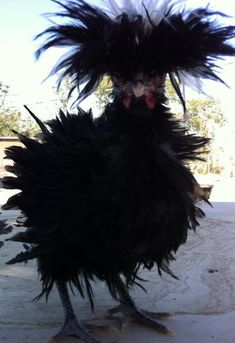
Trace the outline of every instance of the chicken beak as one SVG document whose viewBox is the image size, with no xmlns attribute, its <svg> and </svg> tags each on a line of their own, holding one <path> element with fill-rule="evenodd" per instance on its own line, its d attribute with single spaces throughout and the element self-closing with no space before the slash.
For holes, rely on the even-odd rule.
<svg viewBox="0 0 235 343">
<path fill-rule="evenodd" d="M 144 95 L 145 93 L 146 87 L 142 82 L 138 81 L 132 89 L 133 92 L 136 97 L 140 97 Z"/>
</svg>

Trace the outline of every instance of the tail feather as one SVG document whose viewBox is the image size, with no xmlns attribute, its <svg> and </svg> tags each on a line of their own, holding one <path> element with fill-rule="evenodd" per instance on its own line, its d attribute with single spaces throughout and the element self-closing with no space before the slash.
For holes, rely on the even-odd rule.
<svg viewBox="0 0 235 343">
<path fill-rule="evenodd" d="M 7 262 L 8 265 L 18 263 L 27 262 L 27 261 L 32 259 L 37 258 L 43 254 L 49 251 L 47 247 L 38 246 L 34 246 L 36 247 L 31 247 L 31 248 L 23 252 L 21 252 L 18 254 L 12 259 Z M 10 240 L 14 240 L 12 239 L 7 239 Z"/>
<path fill-rule="evenodd" d="M 45 125 L 31 110 L 25 105 L 24 106 L 25 108 L 36 122 L 39 126 L 40 127 L 42 132 L 45 133 L 49 133 L 49 131 Z"/>
<path fill-rule="evenodd" d="M 10 224 L 9 224 L 7 220 L 0 220 L 0 235 L 3 235 L 11 233 L 14 227 Z"/>
</svg>

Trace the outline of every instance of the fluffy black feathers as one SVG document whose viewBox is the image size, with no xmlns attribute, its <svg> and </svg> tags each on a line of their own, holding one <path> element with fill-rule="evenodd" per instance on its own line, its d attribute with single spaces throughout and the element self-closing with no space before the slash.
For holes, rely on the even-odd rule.
<svg viewBox="0 0 235 343">
<path fill-rule="evenodd" d="M 38 268 L 42 276 L 43 292 L 48 295 L 55 281 L 59 280 L 73 283 L 83 296 L 83 282 L 92 303 L 92 290 L 90 281 L 97 278 L 106 282 L 112 295 L 116 296 L 117 276 L 123 275 L 128 286 L 134 284 L 138 278 L 138 270 L 141 264 L 150 270 L 156 264 L 159 271 L 163 270 L 170 273 L 169 263 L 179 246 L 186 241 L 188 230 L 197 228 L 198 220 L 203 214 L 196 204 L 197 200 L 205 200 L 201 189 L 187 166 L 187 162 L 198 158 L 208 139 L 189 134 L 175 121 L 166 106 L 166 100 L 157 81 L 159 75 L 170 73 L 172 80 L 184 79 L 185 75 L 220 80 L 214 71 L 217 58 L 234 55 L 235 49 L 226 41 L 234 36 L 234 27 L 222 27 L 212 20 L 217 13 L 212 13 L 207 9 L 177 12 L 173 7 L 168 7 L 156 17 L 147 7 L 144 15 L 123 13 L 113 16 L 81 0 L 64 2 L 54 1 L 63 7 L 64 11 L 59 15 L 73 20 L 69 25 L 55 25 L 44 32 L 49 38 L 38 52 L 38 56 L 50 47 L 69 46 L 70 52 L 54 70 L 62 72 L 60 81 L 67 75 L 79 86 L 86 81 L 86 85 L 80 96 L 83 98 L 93 91 L 104 74 L 115 76 L 123 94 L 114 94 L 113 102 L 108 104 L 100 119 L 93 120 L 91 112 L 87 113 L 79 109 L 77 115 L 60 113 L 59 117 L 44 125 L 39 122 L 43 131 L 39 141 L 20 135 L 20 139 L 25 147 L 9 147 L 5 155 L 15 163 L 8 169 L 16 176 L 3 179 L 5 187 L 20 189 L 19 193 L 10 198 L 5 206 L 6 210 L 17 206 L 26 218 L 24 224 L 27 230 L 14 236 L 12 240 L 30 243 L 32 247 L 14 258 L 9 263 L 21 262 L 38 257 Z M 136 81 L 141 96 L 134 96 L 123 80 L 131 81 L 136 74 L 141 74 L 143 78 Z M 130 106 L 124 107 L 122 96 L 131 97 Z M 146 106 L 144 98 L 152 101 L 153 106 Z"/>
<path fill-rule="evenodd" d="M 146 8 L 146 17 L 137 14 L 120 13 L 116 18 L 112 17 L 96 6 L 92 6 L 81 0 L 75 1 L 55 1 L 65 10 L 57 15 L 71 19 L 70 23 L 66 25 L 55 25 L 49 28 L 38 37 L 47 36 L 47 40 L 37 53 L 37 57 L 50 47 L 68 47 L 69 51 L 51 73 L 61 72 L 60 81 L 66 76 L 70 77 L 78 87 L 86 81 L 86 85 L 80 95 L 81 99 L 90 94 L 97 86 L 104 75 L 116 76 L 117 75 L 123 79 L 131 80 L 137 72 L 142 72 L 147 75 L 156 74 L 176 74 L 181 82 L 185 82 L 188 75 L 197 78 L 207 78 L 218 81 L 222 81 L 215 72 L 217 59 L 227 56 L 235 55 L 235 48 L 230 45 L 228 40 L 235 36 L 235 26 L 221 26 L 215 19 L 223 14 L 216 12 L 212 12 L 205 8 L 177 11 L 173 5 L 164 14 L 157 25 L 151 17 L 155 15 Z M 158 5 L 156 1 L 156 13 Z"/>
<path fill-rule="evenodd" d="M 155 110 L 147 112 L 141 103 L 135 105 L 131 112 L 123 108 L 122 102 L 117 101 L 115 105 L 110 105 L 100 119 L 94 121 L 90 114 L 80 110 L 78 115 L 65 115 L 61 112 L 58 118 L 47 123 L 50 130 L 43 132 L 40 143 L 21 135 L 20 138 L 26 147 L 11 147 L 6 150 L 6 156 L 15 162 L 11 170 L 17 177 L 6 177 L 3 182 L 7 188 L 17 188 L 21 191 L 8 200 L 5 208 L 19 207 L 27 219 L 23 224 L 30 229 L 14 236 L 11 240 L 34 244 L 31 249 L 20 254 L 9 263 L 21 262 L 37 257 L 43 282 L 43 291 L 48 294 L 55 280 L 61 279 L 74 283 L 80 290 L 82 277 L 90 288 L 90 280 L 94 277 L 105 280 L 115 295 L 115 278 L 117 274 L 123 274 L 129 284 L 134 283 L 139 264 L 143 264 L 150 269 L 156 263 L 159 269 L 169 272 L 168 264 L 172 257 L 172 253 L 186 240 L 188 228 L 195 229 L 200 211 L 194 204 L 196 200 L 203 198 L 200 187 L 192 175 L 184 165 L 185 161 L 197 158 L 196 151 L 206 143 L 207 139 L 186 134 L 172 118 L 164 106 L 159 104 Z"/>
</svg>

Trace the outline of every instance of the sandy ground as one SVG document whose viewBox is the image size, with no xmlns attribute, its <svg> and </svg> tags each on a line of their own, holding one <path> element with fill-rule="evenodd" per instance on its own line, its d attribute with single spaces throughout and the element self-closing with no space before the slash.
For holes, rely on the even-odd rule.
<svg viewBox="0 0 235 343">
<path fill-rule="evenodd" d="M 177 259 L 171 267 L 180 280 L 175 280 L 166 275 L 159 277 L 155 269 L 150 272 L 142 271 L 142 277 L 149 280 L 145 285 L 148 294 L 139 289 L 133 290 L 132 295 L 140 307 L 150 310 L 174 312 L 175 316 L 163 322 L 175 333 L 175 337 L 168 337 L 160 334 L 149 328 L 131 324 L 121 332 L 117 331 L 118 325 L 116 320 L 109 322 L 114 329 L 110 333 L 95 335 L 104 343 L 125 343 L 129 342 L 142 343 L 206 343 L 210 342 L 219 343 L 235 343 L 235 183 L 234 179 L 228 179 L 215 183 L 211 199 L 214 207 L 202 206 L 207 214 L 207 218 L 201 221 L 201 225 L 196 234 L 190 233 L 187 243 L 177 251 Z M 43 298 L 38 302 L 31 301 L 40 291 L 40 283 L 34 262 L 23 265 L 8 266 L 4 263 L 21 250 L 21 244 L 6 242 L 0 251 L 0 342 L 17 343 L 46 343 L 49 338 L 59 330 L 63 321 L 63 313 L 56 289 L 53 291 L 47 304 Z M 94 287 L 95 293 L 95 313 L 92 314 L 87 300 L 83 300 L 77 295 L 72 297 L 72 301 L 79 319 L 88 320 L 92 323 L 104 323 L 103 315 L 114 303 L 103 283 L 98 282 Z M 15 211 L 2 211 L 1 219 L 7 218 L 12 222 L 18 212 Z M 9 195 L 9 191 L 0 190 L 0 204 L 3 204 Z M 74 338 L 69 338 L 66 342 L 80 342 Z M 8 236 L 2 236 L 2 240 Z"/>
</svg>

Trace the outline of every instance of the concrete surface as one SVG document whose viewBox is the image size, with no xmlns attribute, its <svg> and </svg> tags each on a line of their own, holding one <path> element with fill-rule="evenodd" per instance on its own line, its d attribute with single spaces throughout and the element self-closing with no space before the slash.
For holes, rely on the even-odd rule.
<svg viewBox="0 0 235 343">
<path fill-rule="evenodd" d="M 207 218 L 201 221 L 201 225 L 196 234 L 190 233 L 187 243 L 177 251 L 177 261 L 171 264 L 173 270 L 180 280 L 175 280 L 165 274 L 160 278 L 155 270 L 150 272 L 142 271 L 142 277 L 149 280 L 145 285 L 148 294 L 139 289 L 133 290 L 132 295 L 140 307 L 151 310 L 175 312 L 175 316 L 163 322 L 175 333 L 175 337 L 167 337 L 157 333 L 152 329 L 132 324 L 121 332 L 113 331 L 108 334 L 99 334 L 95 335 L 104 343 L 125 343 L 129 342 L 142 343 L 235 343 L 235 183 L 234 178 L 215 183 L 211 198 L 214 208 L 203 206 L 207 214 Z M 37 303 L 31 301 L 40 291 L 40 283 L 34 262 L 18 265 L 8 266 L 4 263 L 21 249 L 21 244 L 7 242 L 0 251 L 0 342 L 17 343 L 46 343 L 49 338 L 58 331 L 62 324 L 63 314 L 61 306 L 56 290 L 53 291 L 47 304 L 43 298 Z M 95 286 L 95 314 L 90 313 L 88 301 L 82 299 L 77 295 L 71 297 L 79 319 L 89 319 L 91 323 L 104 322 L 103 317 L 104 312 L 114 305 L 103 283 L 98 282 Z M 18 211 L 2 211 L 1 219 L 7 218 L 12 222 Z M 0 190 L 0 203 L 2 204 L 9 195 L 9 191 Z M 117 329 L 117 321 L 109 322 L 113 327 Z M 66 342 L 80 342 L 76 339 L 69 338 Z M 2 236 L 2 240 L 8 236 Z"/>
</svg>

